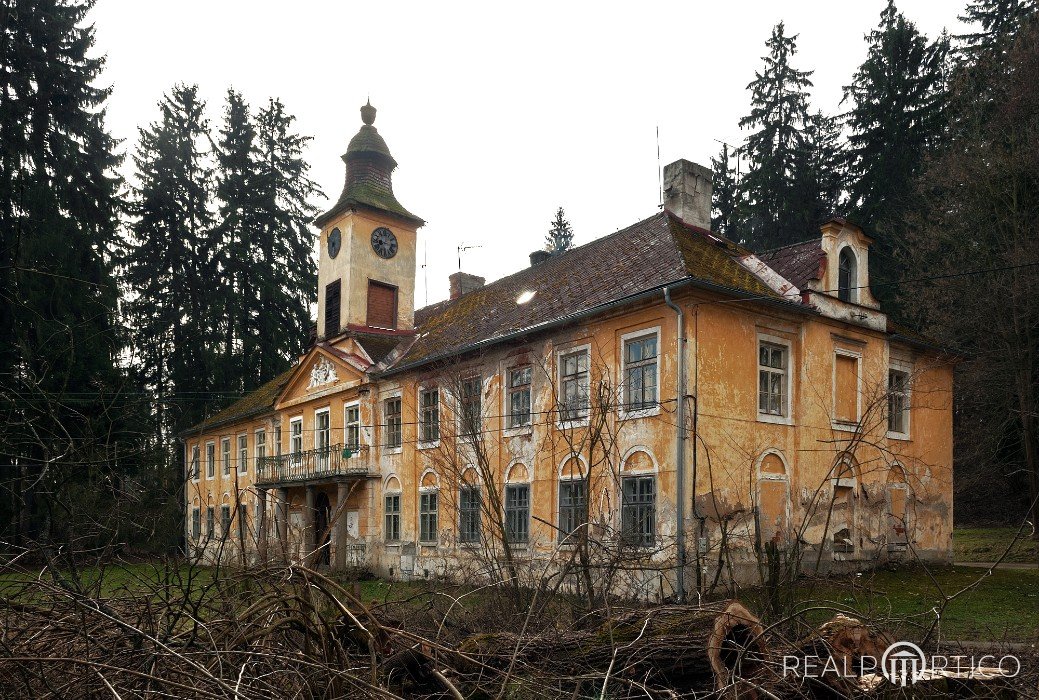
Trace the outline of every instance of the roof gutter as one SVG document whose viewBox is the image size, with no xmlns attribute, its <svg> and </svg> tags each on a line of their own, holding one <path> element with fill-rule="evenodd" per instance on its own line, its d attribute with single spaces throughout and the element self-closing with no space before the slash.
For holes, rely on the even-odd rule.
<svg viewBox="0 0 1039 700">
<path fill-rule="evenodd" d="M 729 287 L 712 283 L 693 277 L 686 277 L 658 285 L 648 289 L 552 320 L 472 343 L 402 365 L 371 373 L 373 377 L 388 377 L 424 365 L 526 336 L 532 333 L 547 331 L 566 326 L 585 318 L 597 315 L 618 307 L 657 297 L 664 289 L 677 290 L 690 286 L 726 294 L 745 299 L 754 299 L 763 304 L 812 315 L 818 315 L 818 311 L 799 303 L 779 298 L 765 297 Z"/>
</svg>

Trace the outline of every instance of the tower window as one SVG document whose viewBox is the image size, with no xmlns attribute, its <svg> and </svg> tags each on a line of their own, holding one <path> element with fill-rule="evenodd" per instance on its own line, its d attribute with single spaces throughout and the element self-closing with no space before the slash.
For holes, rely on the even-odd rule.
<svg viewBox="0 0 1039 700">
<path fill-rule="evenodd" d="M 853 302 L 857 301 L 857 259 L 850 247 L 846 247 L 841 250 L 839 257 L 838 280 L 838 298 L 843 301 L 849 302 Z"/>
<path fill-rule="evenodd" d="M 368 285 L 367 310 L 367 325 L 371 327 L 390 329 L 396 329 L 397 313 L 397 288 L 391 285 L 369 280 Z"/>
<path fill-rule="evenodd" d="M 325 297 L 324 335 L 327 339 L 338 334 L 340 327 L 341 287 L 341 280 L 336 280 L 326 286 Z"/>
</svg>

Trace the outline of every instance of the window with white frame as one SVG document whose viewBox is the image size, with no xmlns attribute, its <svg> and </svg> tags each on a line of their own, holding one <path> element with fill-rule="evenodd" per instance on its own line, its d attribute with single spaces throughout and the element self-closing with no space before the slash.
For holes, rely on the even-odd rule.
<svg viewBox="0 0 1039 700">
<path fill-rule="evenodd" d="M 860 370 L 860 355 L 848 351 L 837 351 L 834 356 L 834 422 L 845 425 L 856 424 L 860 418 L 860 390 L 859 386 Z"/>
<path fill-rule="evenodd" d="M 764 341 L 759 341 L 759 392 L 758 411 L 761 415 L 787 417 L 787 402 L 789 387 L 788 377 L 789 373 L 789 350 L 787 346 L 776 343 Z"/>
<path fill-rule="evenodd" d="M 529 540 L 530 498 L 530 484 L 508 484 L 505 488 L 505 526 L 507 542 L 517 544 L 526 544 Z"/>
<path fill-rule="evenodd" d="M 402 432 L 401 397 L 393 397 L 385 400 L 383 409 L 384 419 L 384 445 L 388 448 L 400 448 L 402 445 Z"/>
<path fill-rule="evenodd" d="M 267 447 L 266 442 L 266 431 L 262 429 L 256 431 L 254 440 L 255 446 L 255 455 L 258 466 L 266 456 L 266 451 Z"/>
<path fill-rule="evenodd" d="M 212 479 L 215 475 L 215 444 L 209 441 L 206 445 L 206 475 L 207 479 Z"/>
<path fill-rule="evenodd" d="M 419 515 L 419 541 L 425 543 L 436 543 L 438 538 L 438 493 L 436 489 L 422 490 L 419 495 L 420 500 Z"/>
<path fill-rule="evenodd" d="M 248 469 L 248 448 L 247 435 L 243 434 L 237 437 L 238 457 L 238 472 L 242 474 L 247 473 Z"/>
<path fill-rule="evenodd" d="M 560 418 L 564 421 L 570 421 L 587 417 L 589 406 L 589 354 L 587 349 L 577 351 L 561 355 L 559 361 L 560 385 L 559 389 L 560 401 Z"/>
<path fill-rule="evenodd" d="M 201 515 L 199 507 L 192 507 L 191 534 L 192 539 L 197 540 L 200 538 L 201 532 Z"/>
<path fill-rule="evenodd" d="M 475 543 L 480 541 L 481 531 L 481 491 L 479 487 L 474 485 L 463 485 L 459 492 L 459 541 L 465 543 Z"/>
<path fill-rule="evenodd" d="M 244 503 L 239 503 L 237 516 L 238 520 L 238 534 L 240 538 L 244 540 L 248 535 L 248 506 Z"/>
<path fill-rule="evenodd" d="M 198 481 L 200 476 L 199 451 L 199 447 L 197 444 L 192 447 L 189 468 L 189 476 L 193 481 Z"/>
<path fill-rule="evenodd" d="M 221 505 L 221 533 L 223 537 L 229 537 L 231 534 L 231 508 L 228 504 Z"/>
<path fill-rule="evenodd" d="M 354 404 L 345 406 L 344 419 L 344 443 L 347 448 L 353 451 L 357 451 L 360 445 L 360 413 L 358 404 Z"/>
<path fill-rule="evenodd" d="M 888 386 L 888 432 L 904 435 L 909 433 L 909 372 L 895 367 L 889 369 Z"/>
<path fill-rule="evenodd" d="M 642 411 L 657 407 L 658 403 L 657 370 L 658 366 L 657 333 L 653 333 L 624 341 L 624 410 L 629 411 Z"/>
<path fill-rule="evenodd" d="M 328 408 L 315 410 L 314 419 L 314 447 L 317 451 L 317 464 L 319 468 L 327 468 L 329 464 L 331 431 L 330 430 L 330 412 Z"/>
<path fill-rule="evenodd" d="M 439 396 L 439 391 L 436 387 L 421 389 L 419 393 L 419 440 L 423 443 L 434 443 L 439 440 L 440 435 Z"/>
<path fill-rule="evenodd" d="M 384 534 L 386 542 L 399 542 L 401 537 L 401 494 L 399 493 L 387 493 L 384 498 Z"/>
<path fill-rule="evenodd" d="M 838 279 L 838 298 L 843 301 L 850 302 L 857 302 L 857 259 L 855 254 L 850 247 L 845 247 L 839 252 Z"/>
<path fill-rule="evenodd" d="M 207 506 L 206 511 L 206 529 L 207 537 L 211 538 L 215 537 L 215 519 L 214 508 L 211 506 Z"/>
<path fill-rule="evenodd" d="M 507 426 L 512 429 L 531 425 L 531 399 L 532 367 L 528 365 L 508 370 L 508 419 Z"/>
<path fill-rule="evenodd" d="M 297 460 L 301 457 L 303 443 L 302 424 L 302 416 L 290 419 L 289 451 Z"/>
<path fill-rule="evenodd" d="M 231 441 L 229 437 L 226 437 L 221 439 L 221 449 L 222 471 L 225 476 L 229 475 L 231 470 Z"/>
<path fill-rule="evenodd" d="M 460 382 L 459 412 L 460 428 L 462 435 L 472 438 L 480 435 L 482 431 L 482 379 L 479 375 L 465 378 Z"/>
<path fill-rule="evenodd" d="M 561 542 L 566 541 L 570 536 L 587 522 L 587 479 L 564 479 L 559 481 L 559 538 Z"/>
<path fill-rule="evenodd" d="M 641 475 L 621 478 L 622 498 L 621 512 L 622 538 L 628 545 L 650 547 L 655 544 L 655 503 L 656 499 L 655 480 L 654 475 Z"/>
</svg>

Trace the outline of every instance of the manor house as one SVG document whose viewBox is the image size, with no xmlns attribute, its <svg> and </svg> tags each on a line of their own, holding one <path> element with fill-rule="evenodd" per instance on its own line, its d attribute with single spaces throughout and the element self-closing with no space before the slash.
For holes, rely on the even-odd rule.
<svg viewBox="0 0 1039 700">
<path fill-rule="evenodd" d="M 461 271 L 450 276 L 450 299 L 414 309 L 417 235 L 424 221 L 397 201 L 390 177 L 397 164 L 374 124 L 376 111 L 368 104 L 345 154 L 346 182 L 336 204 L 315 220 L 319 256 L 317 324 L 309 347 L 293 368 L 180 436 L 185 452 L 185 534 L 189 555 L 232 563 L 284 560 L 334 568 L 362 567 L 385 577 L 570 577 L 579 588 L 589 567 L 601 583 L 651 599 L 679 598 L 719 577 L 755 582 L 773 558 L 821 570 L 858 568 L 899 556 L 949 561 L 952 529 L 952 359 L 930 340 L 893 323 L 870 290 L 870 237 L 850 221 L 834 217 L 795 245 L 755 253 L 710 230 L 711 172 L 683 159 L 664 169 L 664 207 L 638 222 L 559 255 L 534 252 L 512 275 L 491 282 Z"/>
</svg>

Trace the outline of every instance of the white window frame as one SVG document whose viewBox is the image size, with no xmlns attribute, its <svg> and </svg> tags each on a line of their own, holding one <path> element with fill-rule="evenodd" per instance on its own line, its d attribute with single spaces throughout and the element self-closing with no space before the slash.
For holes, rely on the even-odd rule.
<svg viewBox="0 0 1039 700">
<path fill-rule="evenodd" d="M 417 422 L 416 420 L 417 434 L 416 447 L 421 450 L 434 448 L 440 446 L 440 441 L 442 425 L 443 404 L 440 387 L 433 385 L 426 386 L 418 385 L 416 390 Z M 427 441 L 422 440 L 422 435 L 424 426 L 423 415 L 423 406 L 422 401 L 423 395 L 430 392 L 436 392 L 437 397 L 436 416 L 436 439 Z"/>
<path fill-rule="evenodd" d="M 859 271 L 861 262 L 859 253 L 851 243 L 845 243 L 839 246 L 836 252 L 836 290 L 835 297 L 840 301 L 840 283 L 841 269 L 840 262 L 845 250 L 849 250 L 853 265 L 850 274 L 848 292 L 848 300 L 843 303 L 859 304 L 861 285 L 859 283 L 860 273 Z"/>
<path fill-rule="evenodd" d="M 753 395 L 755 416 L 758 422 L 785 425 L 794 425 L 793 410 L 793 397 L 795 386 L 793 367 L 793 344 L 791 340 L 779 336 L 758 332 L 754 349 L 754 362 L 755 372 L 754 383 L 755 389 Z M 763 343 L 785 347 L 786 360 L 784 396 L 785 402 L 783 415 L 776 415 L 768 413 L 762 413 L 760 409 L 760 351 Z"/>
<path fill-rule="evenodd" d="M 361 418 L 360 403 L 356 401 L 344 404 L 344 419 L 343 442 L 344 447 L 360 448 L 363 440 L 363 433 L 361 423 Z M 355 426 L 357 430 L 357 439 L 356 444 L 351 444 L 349 437 L 349 430 L 351 426 Z M 348 412 L 352 409 L 356 410 L 357 416 L 356 422 L 348 420 Z"/>
<path fill-rule="evenodd" d="M 312 448 L 315 453 L 315 465 L 321 469 L 326 469 L 330 466 L 331 460 L 332 434 L 331 417 L 330 406 L 326 406 L 315 409 L 313 413 L 313 441 Z M 326 444 L 322 445 L 319 444 L 319 438 L 322 432 L 319 428 L 319 416 L 325 416 L 327 423 L 327 427 L 324 431 L 324 435 Z"/>
<path fill-rule="evenodd" d="M 217 472 L 216 462 L 215 441 L 211 440 L 205 442 L 206 450 L 206 479 L 207 481 L 215 479 Z M 209 450 L 209 446 L 213 446 L 212 476 L 210 473 Z"/>
<path fill-rule="evenodd" d="M 266 451 L 267 446 L 266 437 L 266 429 L 262 428 L 254 430 L 254 457 L 258 466 L 259 460 L 267 456 Z"/>
<path fill-rule="evenodd" d="M 621 419 L 628 419 L 654 416 L 660 414 L 661 398 L 661 333 L 660 326 L 653 326 L 624 334 L 620 336 L 619 349 L 620 360 L 619 364 L 620 372 L 618 383 L 619 389 L 619 399 L 618 414 Z M 655 335 L 657 353 L 655 362 L 656 398 L 656 404 L 650 407 L 631 410 L 627 410 L 627 359 L 626 346 L 629 341 L 639 340 Z"/>
<path fill-rule="evenodd" d="M 194 483 L 198 483 L 201 476 L 201 452 L 199 444 L 195 443 L 191 447 L 188 454 L 189 463 L 188 468 L 189 479 Z"/>
<path fill-rule="evenodd" d="M 221 474 L 228 477 L 231 473 L 231 440 L 230 436 L 221 437 Z"/>
<path fill-rule="evenodd" d="M 905 361 L 892 358 L 889 362 L 888 372 L 895 371 L 906 374 L 906 382 L 905 387 L 902 393 L 904 397 L 904 406 L 903 410 L 904 428 L 902 432 L 887 430 L 886 434 L 888 438 L 898 440 L 911 440 L 911 434 L 912 378 L 913 376 L 911 363 Z M 890 384 L 888 390 L 890 394 Z"/>
<path fill-rule="evenodd" d="M 301 456 L 303 451 L 303 416 L 299 415 L 290 418 L 289 423 L 289 436 L 288 453 L 293 461 L 301 460 Z M 294 426 L 299 424 L 298 445 L 298 450 L 294 448 L 293 442 L 294 440 Z"/>
<path fill-rule="evenodd" d="M 502 415 L 504 419 L 503 435 L 508 436 L 528 434 L 532 433 L 535 412 L 534 375 L 534 363 L 521 363 L 503 368 L 502 377 L 504 382 Z M 527 423 L 514 426 L 509 425 L 512 413 L 511 400 L 512 393 L 511 380 L 513 372 L 528 370 L 530 374 L 530 381 L 527 390 L 529 394 L 529 414 Z"/>
<path fill-rule="evenodd" d="M 240 433 L 236 439 L 237 443 L 236 458 L 237 469 L 239 474 L 248 474 L 248 433 Z"/>
<path fill-rule="evenodd" d="M 428 469 L 422 473 L 419 483 L 425 480 L 425 475 L 432 472 L 437 483 L 435 486 L 419 486 L 418 491 L 418 497 L 416 505 L 417 527 L 416 537 L 420 545 L 430 547 L 438 546 L 439 540 L 441 505 L 439 481 L 436 477 L 435 473 Z M 433 533 L 434 539 L 422 539 L 422 495 L 436 494 L 436 527 Z"/>
<path fill-rule="evenodd" d="M 486 417 L 484 413 L 485 407 L 484 397 L 485 383 L 485 375 L 481 372 L 463 374 L 457 384 L 457 395 L 452 397 L 456 432 L 456 437 L 475 441 L 480 439 L 485 431 Z M 462 394 L 466 384 L 472 381 L 476 382 L 478 388 L 476 395 L 479 406 L 477 421 L 478 425 L 475 434 L 470 435 L 466 429 L 464 418 L 464 398 Z"/>
<path fill-rule="evenodd" d="M 831 427 L 835 430 L 846 432 L 856 432 L 862 417 L 862 390 L 863 356 L 862 351 L 849 349 L 842 347 L 834 347 L 832 368 Z M 850 357 L 856 360 L 856 418 L 851 422 L 847 422 L 837 419 L 837 380 L 836 376 L 838 356 Z"/>
<path fill-rule="evenodd" d="M 591 409 L 591 344 L 585 344 L 556 350 L 556 357 L 555 370 L 556 404 L 553 408 L 556 414 L 556 426 L 561 429 L 585 426 L 589 425 Z M 562 363 L 564 358 L 579 353 L 584 353 L 587 359 L 587 383 L 586 388 L 588 396 L 588 402 L 583 416 L 572 418 L 564 418 L 562 409 L 565 399 L 563 385 Z"/>
<path fill-rule="evenodd" d="M 387 455 L 401 454 L 403 452 L 404 438 L 404 423 L 403 419 L 404 415 L 403 409 L 404 405 L 402 397 L 402 392 L 398 391 L 381 396 L 378 404 L 380 433 L 379 440 L 381 453 Z M 388 423 L 386 419 L 386 402 L 397 398 L 401 403 L 401 411 L 400 415 L 401 429 L 401 437 L 399 446 L 390 446 L 386 445 L 388 429 L 387 431 Z"/>
</svg>

